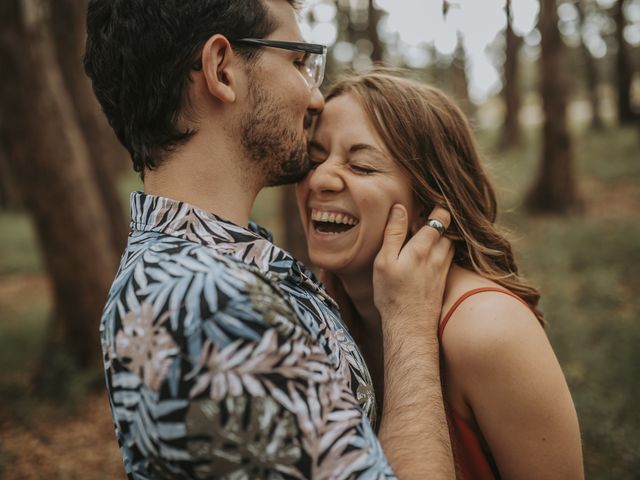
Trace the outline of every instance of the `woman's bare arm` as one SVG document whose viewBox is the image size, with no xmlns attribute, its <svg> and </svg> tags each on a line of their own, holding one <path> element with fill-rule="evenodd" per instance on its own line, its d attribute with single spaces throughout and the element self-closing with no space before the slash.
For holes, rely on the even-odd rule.
<svg viewBox="0 0 640 480">
<path fill-rule="evenodd" d="M 545 333 L 534 315 L 518 300 L 498 292 L 487 292 L 469 298 L 464 301 L 451 317 L 443 337 L 443 348 L 448 371 L 460 389 L 465 401 L 471 408 L 476 421 L 494 457 L 503 479 L 584 479 L 580 434 L 576 412 L 563 374 Z"/>
</svg>

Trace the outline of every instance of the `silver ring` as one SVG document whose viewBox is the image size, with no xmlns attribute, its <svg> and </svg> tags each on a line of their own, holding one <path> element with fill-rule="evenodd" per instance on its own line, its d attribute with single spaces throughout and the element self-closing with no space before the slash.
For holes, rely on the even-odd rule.
<svg viewBox="0 0 640 480">
<path fill-rule="evenodd" d="M 435 229 L 441 236 L 445 234 L 446 229 L 442 222 L 436 219 L 427 219 L 426 224 L 426 226 L 428 226 Z"/>
</svg>

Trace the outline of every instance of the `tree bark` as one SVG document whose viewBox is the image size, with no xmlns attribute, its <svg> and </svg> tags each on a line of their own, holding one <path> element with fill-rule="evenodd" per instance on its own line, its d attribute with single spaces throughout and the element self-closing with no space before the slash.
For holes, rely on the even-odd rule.
<svg viewBox="0 0 640 480">
<path fill-rule="evenodd" d="M 503 88 L 502 92 L 505 108 L 505 114 L 499 146 L 503 150 L 515 147 L 521 144 L 521 129 L 519 121 L 519 113 L 521 104 L 519 84 L 518 65 L 519 52 L 522 44 L 522 39 L 514 33 L 512 26 L 513 22 L 511 6 L 511 0 L 506 0 L 506 13 L 507 21 L 505 33 L 505 61 L 503 73 Z"/>
<path fill-rule="evenodd" d="M 11 177 L 4 142 L 0 142 L 0 210 L 12 210 L 20 207 L 20 203 L 19 196 Z M 0 125 L 0 132 L 2 127 Z"/>
<path fill-rule="evenodd" d="M 616 56 L 617 87 L 618 99 L 618 115 L 619 123 L 624 125 L 633 123 L 638 118 L 633 108 L 631 96 L 631 89 L 633 74 L 633 67 L 627 43 L 624 38 L 623 32 L 626 25 L 626 19 L 624 13 L 624 8 L 625 0 L 617 0 L 614 6 L 614 11 L 613 15 L 616 25 L 616 32 L 615 34 L 618 48 Z"/>
<path fill-rule="evenodd" d="M 107 292 L 119 260 L 112 246 L 107 213 L 97 193 L 98 189 L 88 163 L 89 151 L 76 120 L 73 104 L 55 60 L 56 56 L 46 17 L 47 5 L 35 0 L 4 0 L 0 5 L 0 66 L 3 76 L 0 86 L 0 116 L 11 119 L 5 126 L 8 164 L 27 210 L 33 217 L 46 267 L 53 283 L 54 311 L 45 350 L 50 355 L 62 351 L 72 359 L 76 367 L 87 368 L 99 365 L 100 351 L 98 325 Z M 46 371 L 50 359 L 45 354 L 43 366 Z"/>
<path fill-rule="evenodd" d="M 121 252 L 125 245 L 128 233 L 128 223 L 116 188 L 118 176 L 128 164 L 126 151 L 119 143 L 101 111 L 93 93 L 90 83 L 83 70 L 81 60 L 84 51 L 86 7 L 86 0 L 56 0 L 51 2 L 51 27 L 57 54 L 57 59 L 77 117 L 78 123 L 82 130 L 89 150 L 89 161 L 102 203 L 106 206 L 107 215 L 106 219 L 109 223 L 113 247 L 116 252 Z"/>
<path fill-rule="evenodd" d="M 462 37 L 458 33 L 458 42 L 449 71 L 452 87 L 452 92 L 457 103 L 469 118 L 473 118 L 475 114 L 475 108 L 469 97 L 469 84 L 466 69 L 466 53 L 462 41 Z"/>
<path fill-rule="evenodd" d="M 541 0 L 539 26 L 542 38 L 540 64 L 541 94 L 543 102 L 544 116 L 543 139 L 543 151 L 537 180 L 529 194 L 525 204 L 528 210 L 535 213 L 545 212 L 567 214 L 580 208 L 581 204 L 578 194 L 573 168 L 572 144 L 567 122 L 567 100 L 568 96 L 566 64 L 564 46 L 558 27 L 557 0 Z"/>
<path fill-rule="evenodd" d="M 575 3 L 579 16 L 581 39 L 581 48 L 585 69 L 588 94 L 592 112 L 591 128 L 595 130 L 601 130 L 603 127 L 603 122 L 600 110 L 600 102 L 598 92 L 598 74 L 595 61 L 584 40 L 585 24 L 585 0 L 579 0 Z"/>
</svg>

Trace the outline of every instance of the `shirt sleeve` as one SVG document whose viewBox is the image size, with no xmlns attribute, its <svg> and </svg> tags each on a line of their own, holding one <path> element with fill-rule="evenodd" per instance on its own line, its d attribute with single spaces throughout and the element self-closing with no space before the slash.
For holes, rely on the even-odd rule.
<svg viewBox="0 0 640 480">
<path fill-rule="evenodd" d="M 126 469 L 131 478 L 393 478 L 393 473 L 366 416 L 359 407 L 346 379 L 341 376 L 317 341 L 300 325 L 291 307 L 277 290 L 254 272 L 239 268 L 178 275 L 165 270 L 166 277 L 160 282 L 162 291 L 139 289 L 129 297 L 134 308 L 122 308 L 109 335 L 103 335 L 109 398 Z"/>
</svg>

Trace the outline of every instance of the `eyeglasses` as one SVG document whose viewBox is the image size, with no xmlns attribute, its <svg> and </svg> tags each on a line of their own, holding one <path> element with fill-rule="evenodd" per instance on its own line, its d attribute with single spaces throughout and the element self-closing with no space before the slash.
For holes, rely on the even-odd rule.
<svg viewBox="0 0 640 480">
<path fill-rule="evenodd" d="M 299 69 L 310 88 L 319 88 L 324 78 L 326 62 L 327 47 L 324 45 L 299 42 L 292 42 L 263 39 L 244 38 L 230 41 L 232 44 L 249 46 L 278 48 L 293 51 L 305 52 L 304 56 L 299 62 Z"/>
<path fill-rule="evenodd" d="M 304 57 L 299 60 L 298 67 L 305 80 L 311 89 L 320 87 L 324 78 L 326 62 L 327 47 L 323 45 L 299 42 L 292 42 L 263 39 L 245 38 L 234 40 L 229 40 L 231 44 L 254 47 L 268 47 L 303 52 L 305 53 Z M 192 67 L 196 70 L 200 70 L 203 67 L 199 61 Z"/>
</svg>

